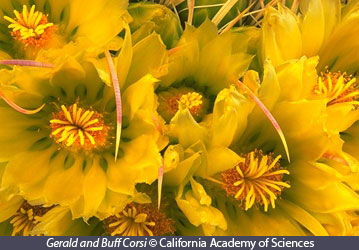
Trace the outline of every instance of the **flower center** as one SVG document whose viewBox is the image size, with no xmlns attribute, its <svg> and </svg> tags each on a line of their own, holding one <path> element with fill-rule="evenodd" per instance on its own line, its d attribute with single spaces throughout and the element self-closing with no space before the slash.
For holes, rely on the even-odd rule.
<svg viewBox="0 0 359 250">
<path fill-rule="evenodd" d="M 196 92 L 191 92 L 181 96 L 178 102 L 178 103 L 181 107 L 188 108 L 192 114 L 197 114 L 200 109 L 202 105 L 203 101 L 202 100 L 202 95 Z M 178 107 L 177 108 L 178 110 Z"/>
<path fill-rule="evenodd" d="M 11 23 L 8 28 L 12 29 L 11 35 L 17 40 L 21 41 L 26 47 L 30 45 L 36 47 L 44 47 L 49 39 L 51 38 L 51 34 L 58 28 L 52 23 L 49 23 L 46 15 L 41 12 L 37 11 L 35 13 L 35 5 L 33 5 L 29 12 L 26 5 L 23 5 L 23 10 L 20 14 L 17 10 L 14 10 L 15 17 L 11 18 L 7 16 L 3 18 Z"/>
<path fill-rule="evenodd" d="M 25 201 L 17 212 L 13 217 L 11 221 L 9 222 L 11 223 L 13 227 L 12 236 L 18 235 L 27 236 L 28 236 L 31 231 L 39 222 L 39 218 L 46 214 L 48 211 L 52 209 L 52 207 L 32 206 L 28 203 Z"/>
<path fill-rule="evenodd" d="M 68 147 L 72 146 L 76 148 L 82 148 L 86 150 L 90 150 L 105 145 L 106 139 L 108 132 L 108 127 L 104 125 L 103 116 L 97 112 L 92 110 L 85 110 L 81 108 L 78 108 L 77 104 L 74 104 L 67 108 L 63 105 L 61 107 L 62 110 L 57 113 L 53 113 L 53 119 L 49 121 L 52 129 L 51 136 L 55 138 L 56 142 L 64 145 Z"/>
<path fill-rule="evenodd" d="M 172 234 L 173 232 L 172 220 L 168 219 L 165 214 L 150 205 L 146 204 L 139 204 L 131 203 L 121 212 L 115 215 L 110 217 L 105 220 L 105 224 L 111 236 L 159 236 L 161 235 Z"/>
<path fill-rule="evenodd" d="M 205 107 L 206 103 L 203 97 L 200 93 L 192 91 L 188 89 L 176 90 L 178 89 L 171 89 L 167 91 L 159 93 L 159 112 L 166 121 L 169 122 L 179 109 L 179 107 L 188 109 L 192 115 L 196 120 L 200 120 L 205 111 Z"/>
<path fill-rule="evenodd" d="M 264 206 L 264 210 L 267 211 L 270 204 L 275 209 L 275 201 L 285 187 L 289 189 L 290 185 L 286 182 L 282 182 L 283 174 L 289 174 L 289 171 L 280 167 L 279 163 L 280 155 L 273 159 L 272 155 L 263 155 L 261 151 L 255 150 L 247 155 L 238 165 L 231 169 L 224 171 L 221 175 L 223 183 L 222 186 L 228 195 L 233 197 L 244 205 L 244 209 L 248 210 L 256 203 Z"/>
<path fill-rule="evenodd" d="M 315 86 L 313 92 L 318 95 L 322 95 L 326 97 L 328 101 L 327 104 L 329 106 L 338 103 L 347 103 L 355 105 L 359 105 L 359 86 L 356 82 L 356 78 L 352 78 L 351 76 L 347 76 L 346 73 L 334 72 L 336 73 L 329 72 L 328 69 L 325 73 L 321 73 L 321 77 L 319 77 L 317 86 Z"/>
</svg>

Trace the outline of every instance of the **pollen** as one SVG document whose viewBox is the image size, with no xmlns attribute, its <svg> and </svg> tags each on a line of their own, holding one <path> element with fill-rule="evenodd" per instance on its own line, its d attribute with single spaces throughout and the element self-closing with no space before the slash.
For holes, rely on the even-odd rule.
<svg viewBox="0 0 359 250">
<path fill-rule="evenodd" d="M 53 114 L 53 119 L 49 121 L 52 129 L 51 137 L 55 138 L 56 142 L 67 147 L 81 148 L 86 150 L 90 150 L 105 145 L 108 132 L 108 127 L 104 123 L 102 115 L 93 110 L 86 110 L 81 108 L 80 109 L 76 103 L 67 108 L 63 104 L 60 111 Z"/>
<path fill-rule="evenodd" d="M 189 91 L 189 89 L 185 89 L 179 90 L 175 89 L 171 89 L 165 92 L 161 92 L 159 95 L 159 112 L 166 121 L 170 121 L 173 116 L 177 113 L 180 107 L 185 109 L 186 107 L 192 115 L 196 120 L 200 120 L 204 113 L 206 108 L 206 104 L 202 94 L 193 91 Z"/>
<path fill-rule="evenodd" d="M 275 209 L 275 201 L 281 193 L 284 188 L 289 188 L 290 186 L 288 182 L 284 182 L 282 179 L 285 174 L 289 175 L 289 171 L 280 167 L 279 161 L 281 157 L 280 155 L 273 159 L 273 154 L 265 155 L 260 151 L 256 150 L 246 155 L 246 156 L 238 165 L 231 169 L 225 171 L 221 173 L 222 181 L 222 186 L 228 196 L 232 197 L 241 202 L 241 206 L 246 210 L 250 209 L 253 205 L 257 204 L 264 206 L 264 210 L 267 212 L 270 205 Z"/>
<path fill-rule="evenodd" d="M 107 230 L 111 236 L 157 236 L 164 235 L 173 234 L 173 222 L 171 219 L 167 218 L 165 214 L 157 209 L 153 206 L 149 204 L 141 204 L 131 203 L 122 211 L 106 219 L 104 224 Z"/>
<path fill-rule="evenodd" d="M 25 46 L 44 47 L 50 39 L 52 34 L 57 28 L 53 23 L 48 22 L 47 16 L 41 12 L 35 10 L 35 5 L 33 5 L 29 11 L 26 5 L 23 5 L 22 13 L 20 13 L 16 10 L 14 10 L 15 17 L 13 18 L 6 16 L 3 18 L 11 23 L 7 28 L 12 29 L 11 35 L 17 40 L 21 41 Z"/>
<path fill-rule="evenodd" d="M 29 234 L 33 229 L 39 222 L 39 218 L 46 214 L 48 211 L 52 209 L 52 207 L 35 206 L 31 206 L 28 202 L 24 202 L 17 212 L 13 217 L 10 222 L 11 223 L 13 227 L 12 236 L 19 235 L 25 236 L 29 236 Z"/>
<path fill-rule="evenodd" d="M 319 77 L 317 86 L 314 88 L 313 92 L 318 95 L 325 96 L 327 99 L 327 106 L 339 103 L 346 103 L 354 105 L 357 107 L 359 104 L 359 86 L 356 82 L 356 78 L 346 75 L 346 73 L 337 72 L 333 73 L 327 70 L 325 73 L 321 73 L 321 76 Z"/>
<path fill-rule="evenodd" d="M 202 95 L 196 92 L 192 92 L 182 95 L 179 101 L 179 104 L 180 106 L 188 108 L 191 112 L 192 113 L 197 113 L 203 102 L 202 99 Z"/>
<path fill-rule="evenodd" d="M 177 113 L 179 107 L 186 108 L 190 111 L 193 116 L 197 116 L 199 114 L 203 104 L 202 95 L 196 92 L 189 92 L 187 93 L 178 95 L 168 99 L 168 104 L 173 114 Z"/>
</svg>

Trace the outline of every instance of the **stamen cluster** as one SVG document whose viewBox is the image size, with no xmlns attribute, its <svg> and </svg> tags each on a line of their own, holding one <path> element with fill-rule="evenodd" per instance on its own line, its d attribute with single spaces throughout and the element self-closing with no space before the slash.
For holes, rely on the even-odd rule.
<svg viewBox="0 0 359 250">
<path fill-rule="evenodd" d="M 108 127 L 104 125 L 103 117 L 101 114 L 93 110 L 85 110 L 81 108 L 75 103 L 68 108 L 62 104 L 61 111 L 53 114 L 53 118 L 50 123 L 52 130 L 51 136 L 55 138 L 56 142 L 64 145 L 68 147 L 72 146 L 76 148 L 81 148 L 88 150 L 100 147 L 105 145 L 106 139 L 108 132 Z"/>
<path fill-rule="evenodd" d="M 20 13 L 16 10 L 14 10 L 15 18 L 11 18 L 7 16 L 3 18 L 11 23 L 8 28 L 12 29 L 11 35 L 17 40 L 21 41 L 26 47 L 30 45 L 36 47 L 44 47 L 48 41 L 51 37 L 52 33 L 58 28 L 52 23 L 48 22 L 47 16 L 41 12 L 37 11 L 35 13 L 35 5 L 33 5 L 29 12 L 26 5 L 24 5 L 22 13 Z"/>
<path fill-rule="evenodd" d="M 224 171 L 221 175 L 223 183 L 222 187 L 226 191 L 227 195 L 232 197 L 241 202 L 245 210 L 249 209 L 256 203 L 264 206 L 264 210 L 267 211 L 270 204 L 275 209 L 275 201 L 278 197 L 284 188 L 288 188 L 291 186 L 282 180 L 285 174 L 289 175 L 289 171 L 280 167 L 279 160 L 281 157 L 280 155 L 273 159 L 273 155 L 263 155 L 262 151 L 255 150 L 246 155 L 245 159 L 237 164 L 234 168 Z"/>
</svg>

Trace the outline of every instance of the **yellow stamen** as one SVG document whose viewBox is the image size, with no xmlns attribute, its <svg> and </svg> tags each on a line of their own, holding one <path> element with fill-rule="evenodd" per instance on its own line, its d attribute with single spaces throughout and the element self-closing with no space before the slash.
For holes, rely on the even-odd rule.
<svg viewBox="0 0 359 250">
<path fill-rule="evenodd" d="M 176 89 L 172 88 L 167 91 L 159 92 L 159 104 L 158 111 L 163 118 L 168 122 L 172 119 L 172 118 L 178 111 L 180 107 L 183 109 L 188 109 L 194 118 L 198 121 L 200 121 L 206 112 L 208 104 L 208 101 L 204 98 L 202 94 L 195 92 L 188 88 L 184 88 Z"/>
<path fill-rule="evenodd" d="M 150 205 L 146 204 L 139 204 L 131 203 L 122 211 L 110 217 L 105 220 L 105 225 L 107 225 L 108 232 L 112 236 L 156 236 L 168 234 L 173 233 L 172 220 L 168 219 L 165 215 L 154 207 Z"/>
<path fill-rule="evenodd" d="M 355 106 L 359 106 L 359 86 L 356 82 L 356 78 L 352 78 L 351 76 L 347 76 L 346 73 L 335 72 L 335 73 L 330 72 L 327 70 L 326 72 L 321 74 L 321 77 L 319 77 L 317 86 L 315 86 L 313 92 L 318 95 L 324 96 L 327 100 L 327 105 L 333 105 L 339 103 L 346 103 L 351 104 Z"/>
<path fill-rule="evenodd" d="M 241 161 L 236 167 L 225 171 L 221 175 L 223 184 L 222 185 L 228 196 L 232 196 L 243 204 L 245 210 L 249 209 L 256 203 L 264 206 L 264 210 L 268 211 L 269 203 L 274 209 L 275 205 L 275 201 L 284 188 L 289 188 L 290 186 L 287 182 L 283 182 L 282 179 L 284 174 L 289 174 L 290 171 L 280 168 L 279 161 L 281 157 L 280 155 L 273 159 L 272 155 L 263 155 L 261 151 L 256 150 L 246 155 L 245 162 Z"/>
<path fill-rule="evenodd" d="M 202 95 L 196 92 L 192 92 L 182 95 L 179 101 L 179 104 L 180 106 L 188 108 L 190 110 L 198 108 L 203 103 L 202 100 Z"/>
<path fill-rule="evenodd" d="M 108 129 L 104 124 L 102 115 L 94 111 L 87 110 L 87 111 L 77 107 L 77 103 L 68 108 L 63 105 L 61 107 L 61 111 L 53 115 L 54 119 L 50 120 L 50 123 L 52 130 L 51 136 L 55 138 L 57 142 L 69 147 L 71 146 L 80 147 L 87 150 L 92 149 L 99 146 L 105 145 Z"/>
<path fill-rule="evenodd" d="M 32 206 L 28 203 L 26 202 L 25 201 L 17 212 L 12 218 L 10 222 L 10 225 L 11 223 L 13 227 L 12 236 L 18 235 L 27 236 L 28 236 L 33 228 L 39 223 L 39 219 L 49 211 L 53 207 L 47 207 L 47 208 L 40 206 Z"/>
<path fill-rule="evenodd" d="M 48 22 L 47 16 L 42 13 L 37 11 L 35 13 L 35 5 L 33 5 L 29 12 L 26 5 L 23 5 L 23 9 L 22 13 L 17 12 L 19 11 L 14 10 L 15 17 L 13 18 L 6 16 L 3 18 L 11 23 L 7 28 L 12 29 L 11 35 L 16 39 L 20 41 L 25 44 L 25 46 L 31 45 L 37 47 L 43 47 L 49 39 L 52 33 L 56 28 L 53 23 Z"/>
</svg>

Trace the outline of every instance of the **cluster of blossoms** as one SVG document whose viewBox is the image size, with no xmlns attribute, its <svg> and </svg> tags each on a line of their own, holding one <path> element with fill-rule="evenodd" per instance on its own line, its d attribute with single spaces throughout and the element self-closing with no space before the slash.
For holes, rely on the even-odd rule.
<svg viewBox="0 0 359 250">
<path fill-rule="evenodd" d="M 123 236 L 198 235 L 359 235 L 359 84 L 356 79 L 359 69 L 359 1 L 321 0 L 254 0 L 142 1 L 110 0 L 45 0 L 12 0 L 0 2 L 0 235 L 100 235 Z"/>
</svg>

